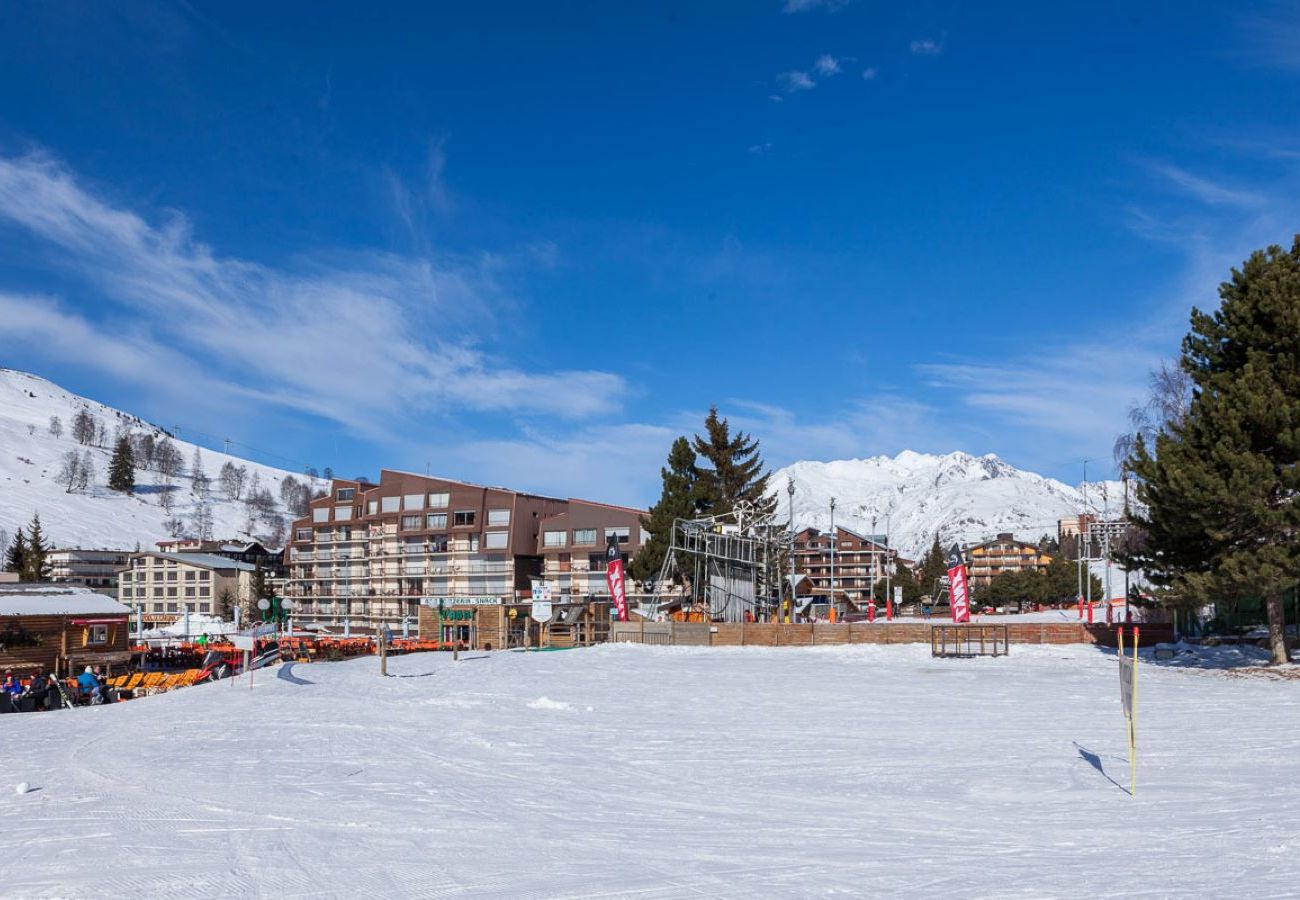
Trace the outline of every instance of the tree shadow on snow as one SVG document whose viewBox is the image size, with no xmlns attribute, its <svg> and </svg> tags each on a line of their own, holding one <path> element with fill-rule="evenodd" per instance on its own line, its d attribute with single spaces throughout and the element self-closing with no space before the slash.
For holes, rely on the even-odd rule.
<svg viewBox="0 0 1300 900">
<path fill-rule="evenodd" d="M 1129 793 L 1129 789 L 1115 780 L 1105 771 L 1103 763 L 1099 755 L 1088 750 L 1077 743 L 1073 742 L 1076 749 L 1080 757 L 1100 773 L 1114 785 L 1125 793 Z"/>
</svg>

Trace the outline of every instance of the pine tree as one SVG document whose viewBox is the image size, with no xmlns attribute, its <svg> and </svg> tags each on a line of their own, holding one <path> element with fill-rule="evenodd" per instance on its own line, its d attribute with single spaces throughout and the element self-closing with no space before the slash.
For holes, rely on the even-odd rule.
<svg viewBox="0 0 1300 900">
<path fill-rule="evenodd" d="M 128 436 L 124 434 L 117 440 L 110 462 L 108 481 L 108 487 L 113 490 L 130 494 L 134 494 L 135 484 L 135 471 L 134 456 L 132 444 Z"/>
<path fill-rule="evenodd" d="M 937 596 L 939 578 L 946 576 L 947 572 L 947 554 L 940 542 L 939 536 L 936 532 L 931 546 L 922 557 L 916 568 L 916 577 L 921 594 L 926 595 Z"/>
<path fill-rule="evenodd" d="M 28 528 L 27 543 L 20 579 L 31 582 L 49 582 L 51 573 L 51 565 L 47 558 L 49 548 L 46 543 L 38 514 L 34 514 L 33 519 Z"/>
<path fill-rule="evenodd" d="M 775 508 L 776 498 L 767 496 L 767 488 L 770 475 L 764 472 L 758 441 L 742 431 L 731 437 L 728 420 L 719 417 L 716 406 L 711 408 L 705 422 L 705 436 L 695 436 L 693 449 L 708 467 L 698 469 L 697 479 L 700 511 L 711 516 L 730 513 L 741 502 L 752 503 L 758 515 L 769 513 Z"/>
<path fill-rule="evenodd" d="M 679 437 L 674 441 L 667 459 L 667 466 L 661 469 L 663 487 L 660 499 L 651 509 L 649 517 L 641 517 L 641 525 L 651 536 L 631 562 L 630 573 L 633 579 L 643 582 L 658 576 L 672 539 L 672 531 L 675 520 L 694 517 L 697 513 L 697 480 L 696 455 L 686 437 Z"/>
<path fill-rule="evenodd" d="M 19 526 L 12 541 L 6 550 L 4 564 L 4 571 L 18 574 L 21 580 L 26 572 L 27 541 L 23 529 Z"/>
<path fill-rule="evenodd" d="M 1147 511 L 1134 517 L 1145 533 L 1141 548 L 1129 554 L 1128 562 L 1142 566 L 1173 599 L 1264 599 L 1273 663 L 1287 663 L 1283 592 L 1295 585 L 1300 566 L 1300 358 L 1300 237 L 1296 237 L 1290 252 L 1276 246 L 1255 253 L 1218 288 L 1222 304 L 1214 314 L 1192 309 L 1190 332 L 1183 341 L 1180 364 L 1193 380 L 1192 400 L 1184 416 L 1155 437 L 1154 448 L 1139 436 L 1130 468 L 1138 478 L 1137 497 Z"/>
</svg>

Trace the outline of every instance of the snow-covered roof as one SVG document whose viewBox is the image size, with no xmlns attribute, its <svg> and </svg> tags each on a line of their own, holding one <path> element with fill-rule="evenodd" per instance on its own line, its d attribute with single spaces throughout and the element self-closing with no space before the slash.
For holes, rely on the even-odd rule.
<svg viewBox="0 0 1300 900">
<path fill-rule="evenodd" d="M 111 598 L 85 588 L 61 585 L 0 584 L 0 616 L 45 615 L 129 615 L 129 609 Z"/>
<path fill-rule="evenodd" d="M 244 571 L 253 571 L 257 569 L 255 565 L 215 554 L 183 552 L 174 553 L 150 552 L 144 555 L 151 557 L 156 557 L 216 569 L 234 569 Z"/>
</svg>

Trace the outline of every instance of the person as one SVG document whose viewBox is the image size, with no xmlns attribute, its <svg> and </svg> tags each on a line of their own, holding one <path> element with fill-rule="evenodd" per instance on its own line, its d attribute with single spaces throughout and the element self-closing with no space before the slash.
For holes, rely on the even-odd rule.
<svg viewBox="0 0 1300 900">
<path fill-rule="evenodd" d="M 82 674 L 78 677 L 77 681 L 79 688 L 84 695 L 90 698 L 91 703 L 98 703 L 102 702 L 101 685 L 99 680 L 94 673 L 91 666 L 86 666 Z"/>
<path fill-rule="evenodd" d="M 22 683 L 14 675 L 12 671 L 6 671 L 3 685 L 0 685 L 0 690 L 11 695 L 14 698 L 22 694 L 24 689 Z"/>
<path fill-rule="evenodd" d="M 23 702 L 20 708 L 24 711 L 38 711 L 46 708 L 50 685 L 42 669 L 38 667 L 29 682 L 23 696 Z"/>
</svg>

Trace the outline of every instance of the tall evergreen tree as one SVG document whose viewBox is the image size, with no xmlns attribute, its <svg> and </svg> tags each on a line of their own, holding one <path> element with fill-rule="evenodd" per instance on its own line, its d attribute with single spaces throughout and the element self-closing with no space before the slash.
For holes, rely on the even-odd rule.
<svg viewBox="0 0 1300 900">
<path fill-rule="evenodd" d="M 743 431 L 731 436 L 728 420 L 719 416 L 715 405 L 705 419 L 705 435 L 694 437 L 693 449 L 707 466 L 698 469 L 697 481 L 700 511 L 711 516 L 729 513 L 741 502 L 753 503 L 759 514 L 770 513 L 775 507 L 776 499 L 766 495 L 770 474 L 763 471 L 763 463 L 759 451 L 759 442 Z"/>
<path fill-rule="evenodd" d="M 936 532 L 931 546 L 922 557 L 916 568 L 916 578 L 921 594 L 935 596 L 938 590 L 937 580 L 947 575 L 947 554 L 940 542 L 939 536 Z"/>
<path fill-rule="evenodd" d="M 46 557 L 49 551 L 38 514 L 34 514 L 32 521 L 28 527 L 27 544 L 23 560 L 23 568 L 20 576 L 21 580 L 32 582 L 49 582 L 51 573 L 51 564 Z"/>
<path fill-rule="evenodd" d="M 667 466 L 660 469 L 663 486 L 660 499 L 650 510 L 650 516 L 641 518 L 641 525 L 650 534 L 650 538 L 633 559 L 629 570 L 633 579 L 643 582 L 658 576 L 671 542 L 674 520 L 694 517 L 697 513 L 697 482 L 696 455 L 686 437 L 679 437 L 674 441 L 667 459 Z"/>
<path fill-rule="evenodd" d="M 4 564 L 4 571 L 18 574 L 21 580 L 26 573 L 26 565 L 27 543 L 25 534 L 21 525 L 14 536 L 12 541 L 6 550 Z"/>
<path fill-rule="evenodd" d="M 1192 400 L 1184 416 L 1155 437 L 1154 448 L 1139 436 L 1130 468 L 1138 478 L 1137 497 L 1147 511 L 1134 517 L 1145 533 L 1141 548 L 1129 553 L 1129 562 L 1140 565 L 1175 599 L 1264 599 L 1273 663 L 1287 662 L 1283 597 L 1300 573 L 1300 519 L 1300 239 L 1298 235 L 1289 252 L 1275 245 L 1255 253 L 1219 287 L 1221 305 L 1214 314 L 1192 309 L 1190 332 L 1183 341 L 1180 364 L 1193 380 Z"/>
<path fill-rule="evenodd" d="M 129 435 L 123 434 L 117 441 L 110 462 L 108 481 L 108 487 L 113 490 L 130 494 L 134 494 L 135 482 L 135 468 L 133 447 Z"/>
</svg>

